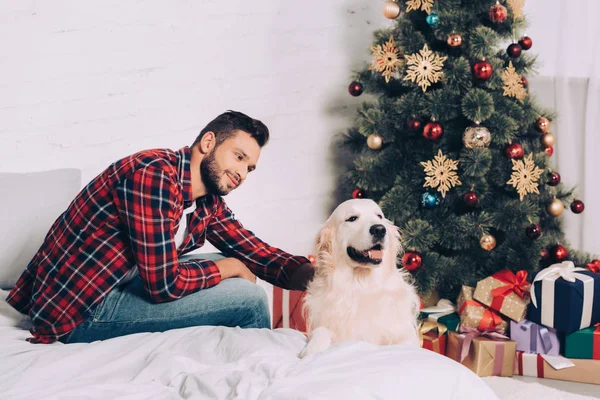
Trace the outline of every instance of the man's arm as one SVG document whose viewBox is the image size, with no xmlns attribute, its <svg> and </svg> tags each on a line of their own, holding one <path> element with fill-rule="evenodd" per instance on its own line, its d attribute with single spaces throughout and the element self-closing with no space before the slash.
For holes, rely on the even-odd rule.
<svg viewBox="0 0 600 400">
<path fill-rule="evenodd" d="M 282 288 L 294 290 L 305 290 L 314 274 L 314 269 L 311 263 L 304 257 L 291 255 L 260 240 L 250 231 L 244 228 L 241 223 L 234 218 L 233 214 L 222 199 L 215 196 L 217 203 L 217 212 L 209 224 L 207 231 L 207 239 L 225 255 L 238 258 L 258 277 Z"/>
<path fill-rule="evenodd" d="M 136 171 L 116 188 L 115 199 L 122 221 L 126 225 L 133 253 L 144 287 L 152 300 L 158 302 L 171 301 L 205 288 L 218 284 L 222 278 L 220 271 L 214 261 L 206 260 L 191 260 L 179 263 L 175 240 L 175 214 L 173 208 L 181 201 L 178 197 L 178 186 L 168 174 L 158 167 L 149 166 Z"/>
</svg>

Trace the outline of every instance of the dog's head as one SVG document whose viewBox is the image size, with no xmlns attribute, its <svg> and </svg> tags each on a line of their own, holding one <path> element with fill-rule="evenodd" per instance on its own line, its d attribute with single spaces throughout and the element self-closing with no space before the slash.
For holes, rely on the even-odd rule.
<svg viewBox="0 0 600 400">
<path fill-rule="evenodd" d="M 399 231 L 393 223 L 385 218 L 381 209 L 372 199 L 353 199 L 344 202 L 336 208 L 319 233 L 317 240 L 317 253 L 320 261 L 326 264 L 335 265 L 342 261 L 354 268 L 373 268 L 383 265 L 396 267 L 396 260 L 401 248 Z"/>
</svg>

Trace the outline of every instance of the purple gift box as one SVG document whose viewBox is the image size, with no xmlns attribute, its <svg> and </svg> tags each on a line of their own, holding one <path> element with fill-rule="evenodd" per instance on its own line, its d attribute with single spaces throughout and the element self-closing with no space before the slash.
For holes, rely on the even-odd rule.
<svg viewBox="0 0 600 400">
<path fill-rule="evenodd" d="M 510 329 L 510 334 L 511 340 L 516 341 L 517 345 L 517 351 L 522 351 L 528 353 L 534 353 L 550 355 L 559 355 L 559 349 L 560 347 L 558 335 L 556 329 L 537 324 L 528 320 L 524 320 L 519 323 L 511 320 Z"/>
</svg>

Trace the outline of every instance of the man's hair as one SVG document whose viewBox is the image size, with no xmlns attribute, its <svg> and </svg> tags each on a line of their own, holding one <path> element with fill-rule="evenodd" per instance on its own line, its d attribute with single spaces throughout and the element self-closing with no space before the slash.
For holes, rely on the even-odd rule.
<svg viewBox="0 0 600 400">
<path fill-rule="evenodd" d="M 240 130 L 248 133 L 256 140 L 261 148 L 269 141 L 269 130 L 261 121 L 254 119 L 240 112 L 228 110 L 228 111 L 218 116 L 206 125 L 195 140 L 192 147 L 200 142 L 205 133 L 210 131 L 214 132 L 216 139 L 216 147 L 235 134 L 235 131 Z"/>
</svg>

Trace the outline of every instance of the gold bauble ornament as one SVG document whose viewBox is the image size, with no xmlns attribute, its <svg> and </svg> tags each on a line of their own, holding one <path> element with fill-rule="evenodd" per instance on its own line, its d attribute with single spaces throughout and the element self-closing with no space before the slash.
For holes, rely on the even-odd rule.
<svg viewBox="0 0 600 400">
<path fill-rule="evenodd" d="M 545 117 L 539 117 L 537 120 L 536 125 L 536 127 L 540 132 L 544 133 L 548 132 L 548 131 L 550 127 L 550 121 Z"/>
<path fill-rule="evenodd" d="M 564 205 L 562 201 L 558 199 L 554 198 L 551 203 L 546 207 L 547 211 L 551 216 L 556 217 L 560 216 L 563 213 L 564 209 Z"/>
<path fill-rule="evenodd" d="M 367 144 L 370 149 L 375 150 L 379 150 L 382 146 L 383 142 L 383 138 L 380 134 L 376 133 L 373 133 L 368 136 L 367 140 Z"/>
<path fill-rule="evenodd" d="M 548 132 L 546 133 L 544 133 L 540 138 L 542 145 L 546 148 L 552 147 L 555 143 L 556 140 L 552 133 Z"/>
<path fill-rule="evenodd" d="M 401 9 L 398 3 L 390 0 L 391 1 L 386 1 L 384 4 L 383 10 L 383 14 L 386 18 L 391 19 L 395 19 L 400 15 L 401 11 Z"/>
<path fill-rule="evenodd" d="M 496 246 L 496 241 L 495 237 L 489 234 L 486 234 L 481 237 L 480 241 L 480 245 L 484 250 L 489 251 L 493 250 Z"/>
<path fill-rule="evenodd" d="M 462 45 L 462 42 L 463 40 L 461 35 L 456 33 L 452 33 L 454 34 L 449 35 L 447 39 L 447 44 L 451 47 L 458 47 Z"/>
<path fill-rule="evenodd" d="M 491 139 L 491 135 L 488 129 L 482 126 L 478 125 L 474 125 L 467 128 L 463 135 L 463 143 L 465 147 L 470 149 L 475 148 L 481 148 L 489 146 Z"/>
</svg>

